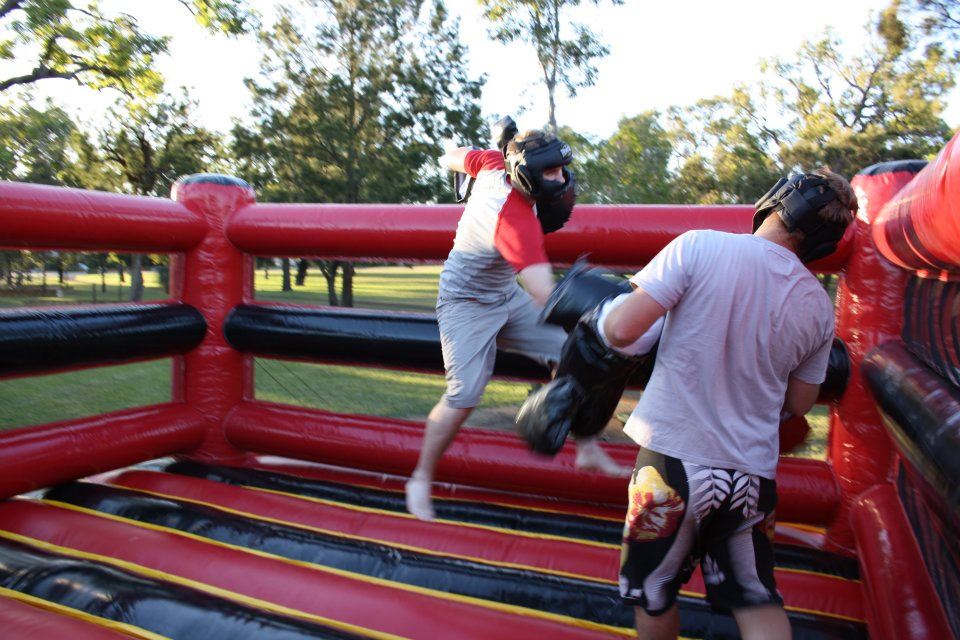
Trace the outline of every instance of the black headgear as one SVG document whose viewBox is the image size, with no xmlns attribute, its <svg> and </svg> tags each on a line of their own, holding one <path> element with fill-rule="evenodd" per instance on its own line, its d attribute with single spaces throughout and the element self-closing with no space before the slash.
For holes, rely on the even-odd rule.
<svg viewBox="0 0 960 640">
<path fill-rule="evenodd" d="M 516 136 L 511 145 L 504 147 L 505 166 L 513 187 L 537 201 L 537 214 L 544 232 L 548 233 L 562 227 L 570 217 L 576 199 L 576 182 L 574 176 L 566 167 L 572 160 L 572 152 L 569 146 L 556 138 L 553 134 L 539 132 L 528 137 Z M 543 180 L 543 171 L 554 167 L 562 167 L 563 183 Z"/>
<path fill-rule="evenodd" d="M 846 226 L 826 220 L 819 215 L 820 211 L 826 204 L 839 199 L 837 192 L 830 187 L 826 179 L 814 174 L 794 174 L 788 179 L 783 177 L 763 196 L 755 203 L 756 210 L 753 220 L 753 232 L 757 230 L 765 219 L 776 209 L 782 222 L 790 232 L 801 231 L 804 237 L 798 248 L 798 256 L 803 263 L 808 263 L 833 253 L 836 249 L 845 232 Z"/>
</svg>

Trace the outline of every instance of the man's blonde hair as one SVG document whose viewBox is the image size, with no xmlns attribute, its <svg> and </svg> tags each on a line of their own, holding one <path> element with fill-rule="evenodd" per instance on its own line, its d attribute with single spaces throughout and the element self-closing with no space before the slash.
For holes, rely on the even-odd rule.
<svg viewBox="0 0 960 640">
<path fill-rule="evenodd" d="M 822 218 L 836 224 L 846 226 L 851 223 L 858 208 L 858 202 L 853 189 L 848 181 L 842 176 L 833 172 L 828 167 L 821 167 L 811 173 L 826 180 L 829 187 L 837 193 L 838 199 L 830 202 L 823 206 L 819 213 Z"/>
</svg>

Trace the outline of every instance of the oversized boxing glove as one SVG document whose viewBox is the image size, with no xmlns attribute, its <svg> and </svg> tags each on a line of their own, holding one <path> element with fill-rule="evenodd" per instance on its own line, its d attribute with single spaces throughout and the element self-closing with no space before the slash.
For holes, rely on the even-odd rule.
<svg viewBox="0 0 960 640">
<path fill-rule="evenodd" d="M 584 259 L 578 259 L 552 291 L 540 316 L 542 322 L 559 325 L 569 334 L 584 313 L 596 308 L 603 301 L 631 291 L 631 286 L 625 281 L 618 282 L 603 275 L 606 271 L 590 266 Z"/>
<path fill-rule="evenodd" d="M 555 379 L 529 396 L 518 413 L 516 423 L 520 434 L 535 452 L 553 455 L 559 451 L 569 433 L 582 437 L 592 436 L 602 431 L 611 418 L 630 377 L 644 361 L 659 337 L 663 321 L 659 321 L 637 342 L 643 345 L 633 355 L 611 348 L 603 338 L 601 321 L 605 316 L 606 308 L 596 308 L 583 316 L 568 337 L 564 345 Z"/>
</svg>

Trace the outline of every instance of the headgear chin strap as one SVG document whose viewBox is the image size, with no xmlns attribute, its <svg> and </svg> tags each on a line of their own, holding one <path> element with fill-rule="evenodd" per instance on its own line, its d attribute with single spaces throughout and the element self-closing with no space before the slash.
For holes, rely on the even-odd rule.
<svg viewBox="0 0 960 640">
<path fill-rule="evenodd" d="M 794 174 L 788 179 L 783 177 L 763 196 L 755 203 L 756 210 L 753 220 L 753 232 L 757 230 L 765 219 L 776 209 L 779 217 L 789 232 L 801 231 L 804 237 L 799 245 L 797 253 L 803 263 L 812 262 L 834 252 L 844 234 L 846 227 L 824 219 L 818 213 L 828 203 L 839 199 L 839 195 L 829 185 L 823 177 L 813 174 Z"/>
<path fill-rule="evenodd" d="M 576 196 L 576 182 L 574 176 L 566 167 L 573 160 L 571 148 L 551 133 L 538 133 L 527 138 L 515 137 L 512 145 L 505 147 L 504 152 L 506 170 L 511 179 L 512 186 L 536 201 L 538 218 L 545 233 L 557 230 L 563 226 L 571 215 Z M 562 167 L 563 182 L 544 180 L 543 176 L 544 170 L 555 167 Z"/>
</svg>

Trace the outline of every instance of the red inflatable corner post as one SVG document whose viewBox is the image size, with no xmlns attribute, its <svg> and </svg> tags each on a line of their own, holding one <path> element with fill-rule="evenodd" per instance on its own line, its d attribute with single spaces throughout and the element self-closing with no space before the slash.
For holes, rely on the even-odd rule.
<svg viewBox="0 0 960 640">
<path fill-rule="evenodd" d="M 847 346 L 851 361 L 851 375 L 845 393 L 837 404 L 831 408 L 829 458 L 841 488 L 842 503 L 834 523 L 828 531 L 827 546 L 832 549 L 850 551 L 854 543 L 849 524 L 849 508 L 859 494 L 887 477 L 892 461 L 893 449 L 872 396 L 861 379 L 860 364 L 867 353 L 880 343 L 898 337 L 903 324 L 903 302 L 908 273 L 884 259 L 875 246 L 872 226 L 882 207 L 914 177 L 922 164 L 915 161 L 901 161 L 875 165 L 860 172 L 851 181 L 858 199 L 859 209 L 854 223 L 855 231 L 854 249 L 842 274 L 837 291 L 836 334 Z"/>
<path fill-rule="evenodd" d="M 207 461 L 239 461 L 245 454 L 231 445 L 224 436 L 224 419 L 228 412 L 252 391 L 248 388 L 250 376 L 244 375 L 251 362 L 228 344 L 223 334 L 223 325 L 228 313 L 243 300 L 245 279 L 252 276 L 252 258 L 246 257 L 226 238 L 225 227 L 230 216 L 255 202 L 255 193 L 247 183 L 237 178 L 213 174 L 198 174 L 179 179 L 173 186 L 171 197 L 206 219 L 209 229 L 201 243 L 186 253 L 183 262 L 183 302 L 193 306 L 203 314 L 207 324 L 207 332 L 202 344 L 185 356 L 182 377 L 183 399 L 205 420 L 204 442 L 189 456 Z"/>
</svg>

